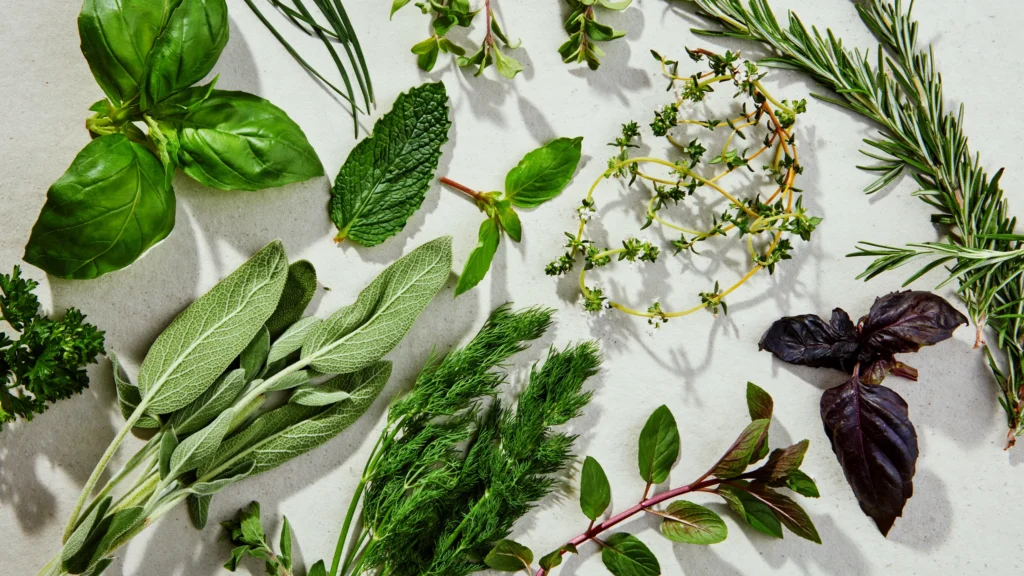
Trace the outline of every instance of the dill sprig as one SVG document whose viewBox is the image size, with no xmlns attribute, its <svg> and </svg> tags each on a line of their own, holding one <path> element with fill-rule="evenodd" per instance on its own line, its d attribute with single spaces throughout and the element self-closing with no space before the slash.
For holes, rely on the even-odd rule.
<svg viewBox="0 0 1024 576">
<path fill-rule="evenodd" d="M 597 372 L 601 359 L 596 342 L 587 342 L 549 351 L 545 363 L 532 367 L 529 381 L 513 406 L 496 399 L 500 387 L 507 383 L 506 362 L 542 335 L 550 325 L 553 310 L 535 307 L 515 312 L 505 305 L 496 310 L 469 344 L 440 358 L 431 357 L 412 390 L 390 407 L 387 426 L 368 461 L 341 532 L 330 574 L 355 575 L 372 569 L 395 576 L 430 574 L 458 576 L 486 569 L 484 559 L 493 544 L 509 535 L 514 524 L 554 488 L 555 474 L 569 465 L 576 436 L 554 430 L 579 415 L 592 396 L 581 388 L 586 380 Z M 361 500 L 361 525 L 342 564 L 341 558 Z"/>
<path fill-rule="evenodd" d="M 839 105 L 879 124 L 883 129 L 877 138 L 864 140 L 872 149 L 863 152 L 879 163 L 863 168 L 881 174 L 867 189 L 868 194 L 879 191 L 908 171 L 920 188 L 913 194 L 936 210 L 931 222 L 946 228 L 947 240 L 892 247 L 863 242 L 852 255 L 876 258 L 859 278 L 871 278 L 915 260 L 928 261 L 907 280 L 907 284 L 939 266 L 947 265 L 950 280 L 957 279 L 959 294 L 977 328 L 977 346 L 984 345 L 990 368 L 1001 390 L 1000 402 L 1007 416 L 1009 447 L 1024 431 L 1024 347 L 1024 236 L 1014 234 L 1016 219 L 1010 216 L 1000 183 L 1003 169 L 990 176 L 970 149 L 963 128 L 963 104 L 955 113 L 945 110 L 941 76 L 936 70 L 934 52 L 918 47 L 918 24 L 900 0 L 890 4 L 875 0 L 856 5 L 862 19 L 881 44 L 875 54 L 846 49 L 832 32 L 809 28 L 791 11 L 788 28 L 780 25 L 766 0 L 687 0 L 698 5 L 700 14 L 724 26 L 722 31 L 694 30 L 700 34 L 731 37 L 765 43 L 775 52 L 765 63 L 806 73 L 836 93 L 832 96 L 815 95 L 820 99 Z M 988 326 L 996 335 L 995 349 L 986 344 L 983 331 Z"/>
</svg>

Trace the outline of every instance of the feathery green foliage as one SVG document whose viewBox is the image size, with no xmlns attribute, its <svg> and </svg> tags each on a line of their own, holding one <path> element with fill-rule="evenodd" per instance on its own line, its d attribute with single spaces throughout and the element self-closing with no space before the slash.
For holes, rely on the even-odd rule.
<svg viewBox="0 0 1024 576">
<path fill-rule="evenodd" d="M 495 543 L 508 535 L 514 524 L 554 488 L 554 474 L 568 466 L 575 436 L 554 430 L 580 414 L 592 394 L 581 389 L 585 381 L 596 373 L 601 361 L 596 342 L 584 342 L 561 350 L 551 349 L 544 364 L 532 367 L 529 382 L 514 405 L 506 405 L 494 398 L 508 379 L 502 368 L 510 357 L 528 347 L 528 342 L 541 337 L 550 324 L 553 311 L 536 307 L 514 312 L 504 306 L 497 308 L 471 343 L 440 358 L 432 358 L 421 372 L 412 391 L 391 405 L 387 426 L 370 457 L 341 534 L 330 574 L 356 575 L 373 569 L 396 576 L 427 574 L 464 575 L 486 569 L 484 559 Z M 339 564 L 360 499 L 362 527 L 344 562 Z"/>
<path fill-rule="evenodd" d="M 915 260 L 929 261 L 907 280 L 908 284 L 933 269 L 946 264 L 950 279 L 958 281 L 958 292 L 977 328 L 977 344 L 985 344 L 983 332 L 987 326 L 996 334 L 995 348 L 985 345 L 990 367 L 1001 391 L 1000 402 L 1007 416 L 1009 446 L 1024 432 L 1024 280 L 1024 237 L 1014 233 L 1017 218 L 1011 217 L 1000 184 L 1002 169 L 990 176 L 970 149 L 963 128 L 964 106 L 954 113 L 946 110 L 941 76 L 936 69 L 934 53 L 918 46 L 919 25 L 911 16 L 913 1 L 906 11 L 902 2 L 869 1 L 856 6 L 863 21 L 881 43 L 873 59 L 869 53 L 847 49 L 831 31 L 807 27 L 796 14 L 790 13 L 788 27 L 781 26 L 766 0 L 686 0 L 697 5 L 700 13 L 723 27 L 720 31 L 694 31 L 765 43 L 774 53 L 762 62 L 803 72 L 836 93 L 821 99 L 843 107 L 882 126 L 878 137 L 864 141 L 872 148 L 864 153 L 878 163 L 865 169 L 881 175 L 867 190 L 869 194 L 885 188 L 907 170 L 920 188 L 913 194 L 936 210 L 931 221 L 947 230 L 947 241 L 916 243 L 902 248 L 863 243 L 852 256 L 874 257 L 874 261 L 860 277 L 869 279 Z"/>
<path fill-rule="evenodd" d="M 40 314 L 39 302 L 33 291 L 39 284 L 33 280 L 21 277 L 20 266 L 14 266 L 12 274 L 0 274 L 0 317 L 21 335 L 14 341 L 6 333 L 0 332 L 0 425 L 13 422 L 19 417 L 28 420 L 47 409 L 47 403 L 70 397 L 86 388 L 89 382 L 85 367 L 104 351 L 104 333 L 91 324 L 84 322 L 85 315 L 75 308 L 69 309 L 59 321 Z"/>
</svg>

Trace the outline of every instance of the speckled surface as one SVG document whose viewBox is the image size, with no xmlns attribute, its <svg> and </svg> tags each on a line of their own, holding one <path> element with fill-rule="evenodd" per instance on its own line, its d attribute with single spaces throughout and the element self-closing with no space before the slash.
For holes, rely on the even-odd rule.
<svg viewBox="0 0 1024 576">
<path fill-rule="evenodd" d="M 593 404 L 574 429 L 582 434 L 578 453 L 598 456 L 610 476 L 616 509 L 630 506 L 642 490 L 635 464 L 635 440 L 649 412 L 664 402 L 674 411 L 683 436 L 681 458 L 670 480 L 676 485 L 698 476 L 728 445 L 745 423 L 744 383 L 754 380 L 776 397 L 775 443 L 811 439 L 804 469 L 818 481 L 823 498 L 804 502 L 825 541 L 820 547 L 791 536 L 777 542 L 742 528 L 729 516 L 729 541 L 712 547 L 673 546 L 658 535 L 654 520 L 639 518 L 626 525 L 656 551 L 665 574 L 724 576 L 743 574 L 1010 574 L 1023 568 L 1024 499 L 1020 498 L 1021 452 L 1003 452 L 1004 420 L 981 354 L 972 349 L 973 331 L 963 328 L 952 341 L 916 356 L 921 382 L 892 382 L 909 403 L 922 447 L 913 498 L 886 540 L 860 511 L 827 444 L 817 412 L 821 389 L 841 382 L 839 374 L 786 367 L 757 351 L 756 342 L 770 321 L 786 313 L 827 313 L 837 305 L 858 316 L 881 293 L 897 288 L 906 275 L 896 272 L 864 285 L 853 278 L 865 263 L 844 258 L 858 240 L 894 243 L 935 239 L 926 205 L 911 197 L 912 181 L 869 199 L 859 191 L 871 178 L 857 169 L 859 141 L 873 129 L 842 111 L 814 102 L 800 129 L 807 207 L 825 218 L 813 246 L 798 242 L 794 260 L 735 295 L 728 317 L 703 314 L 671 323 L 650 339 L 643 323 L 617 315 L 590 322 L 577 312 L 571 282 L 556 283 L 542 274 L 570 226 L 573 208 L 603 168 L 619 124 L 634 118 L 644 124 L 667 97 L 648 49 L 681 56 L 683 46 L 708 45 L 687 31 L 693 21 L 661 0 L 645 0 L 609 21 L 629 31 L 628 39 L 608 45 L 605 65 L 596 73 L 561 64 L 556 49 L 563 39 L 557 2 L 497 0 L 509 34 L 525 41 L 518 54 L 527 70 L 513 82 L 471 78 L 443 61 L 430 76 L 420 73 L 407 49 L 426 34 L 423 18 L 410 6 L 388 22 L 388 3 L 357 0 L 347 6 L 364 42 L 382 113 L 400 92 L 429 78 L 445 80 L 452 98 L 454 126 L 439 171 L 480 189 L 500 189 L 506 171 L 526 152 L 556 136 L 584 136 L 584 164 L 567 193 L 549 205 L 522 215 L 525 237 L 521 246 L 502 245 L 490 274 L 476 290 L 453 301 L 454 277 L 391 357 L 397 368 L 384 394 L 358 424 L 316 452 L 217 495 L 210 511 L 211 528 L 193 531 L 182 507 L 134 540 L 107 573 L 114 575 L 218 575 L 229 550 L 215 524 L 255 498 L 277 531 L 281 513 L 290 517 L 304 563 L 330 555 L 350 493 L 381 425 L 387 398 L 408 386 L 433 345 L 445 350 L 469 336 L 493 307 L 508 300 L 559 308 L 557 328 L 519 364 L 541 356 L 539 346 L 600 337 L 607 358 Z M 346 303 L 389 261 L 441 233 L 455 236 L 455 265 L 460 268 L 474 244 L 480 215 L 466 199 L 435 186 L 403 233 L 374 249 L 334 245 L 326 210 L 328 178 L 259 193 L 227 193 L 204 189 L 179 173 L 177 227 L 170 237 L 129 269 L 87 283 L 51 279 L 29 266 L 49 310 L 78 306 L 100 325 L 133 374 L 151 341 L 176 313 L 269 240 L 281 237 L 291 257 L 311 259 L 329 290 L 315 301 L 322 315 Z M 89 139 L 82 125 L 89 105 L 102 96 L 79 51 L 75 21 L 79 2 L 11 2 L 0 24 L 0 214 L 0 269 L 17 263 L 48 186 Z M 78 490 L 121 423 L 106 360 L 91 368 L 92 387 L 28 424 L 7 427 L 0 436 L 0 574 L 33 574 L 53 554 Z M 1013 101 L 1024 81 L 1014 73 L 1024 16 L 1010 13 L 1006 0 L 933 0 L 918 3 L 923 39 L 934 41 L 951 103 L 967 102 L 967 131 L 991 170 L 1006 165 L 1011 210 L 1024 214 Z M 232 37 L 216 69 L 222 88 L 250 90 L 282 106 L 303 128 L 333 176 L 355 142 L 347 112 L 295 65 L 240 0 L 230 0 Z M 743 264 L 743 252 L 714 249 L 723 259 L 672 260 L 653 269 L 623 269 L 605 285 L 644 308 L 658 290 L 664 303 L 685 304 L 716 280 L 728 281 Z M 571 494 L 547 500 L 518 526 L 516 538 L 543 553 L 584 529 L 585 520 Z M 773 0 L 775 7 L 797 7 L 807 21 L 829 24 L 852 45 L 872 46 L 850 3 L 843 0 Z M 611 239 L 636 228 L 638 216 L 616 185 L 600 190 Z M 812 87 L 801 78 L 778 72 L 768 82 L 779 97 L 803 98 Z M 587 547 L 560 572 L 578 576 L 603 573 L 599 556 Z M 295 38 L 318 57 L 316 42 Z M 918 285 L 929 288 L 940 278 L 934 274 Z"/>
</svg>

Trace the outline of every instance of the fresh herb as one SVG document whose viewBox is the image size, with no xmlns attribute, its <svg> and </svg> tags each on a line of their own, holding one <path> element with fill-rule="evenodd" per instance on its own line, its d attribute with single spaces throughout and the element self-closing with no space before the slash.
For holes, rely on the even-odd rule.
<svg viewBox="0 0 1024 576">
<path fill-rule="evenodd" d="M 866 154 L 880 163 L 867 168 L 881 175 L 868 189 L 869 193 L 885 188 L 907 169 L 921 189 L 914 194 L 936 210 L 931 221 L 947 229 L 948 242 L 927 242 L 900 248 L 863 244 L 855 255 L 877 258 L 863 276 L 868 278 L 921 258 L 932 260 L 908 279 L 908 283 L 946 263 L 950 281 L 957 279 L 959 293 L 977 330 L 977 345 L 984 345 L 990 368 L 1001 393 L 1000 403 L 1006 413 L 1009 447 L 1024 431 L 1024 317 L 1018 312 L 1024 301 L 1024 238 L 1014 233 L 1014 222 L 1000 186 L 1001 170 L 990 176 L 980 164 L 980 157 L 970 150 L 963 128 L 963 108 L 949 113 L 932 52 L 918 47 L 918 24 L 900 2 L 889 3 L 873 0 L 857 6 L 862 19 L 880 42 L 877 63 L 858 51 L 845 49 L 829 30 L 827 39 L 815 28 L 808 28 L 791 12 L 789 30 L 780 27 L 766 0 L 755 0 L 748 6 L 732 0 L 694 0 L 702 13 L 725 27 L 723 32 L 701 31 L 706 34 L 723 35 L 765 43 L 775 54 L 771 63 L 806 73 L 836 94 L 818 97 L 848 109 L 883 127 L 881 138 L 866 141 L 873 149 Z M 998 335 L 994 346 L 988 346 L 983 335 L 986 326 Z"/>
<path fill-rule="evenodd" d="M 855 326 L 846 311 L 836 308 L 829 322 L 815 315 L 788 317 L 775 322 L 763 337 L 758 347 L 791 364 L 837 369 L 851 375 L 846 384 L 824 391 L 821 402 L 821 416 L 833 449 L 863 511 L 872 518 L 883 535 L 887 534 L 913 492 L 912 483 L 918 455 L 917 435 L 909 417 L 907 404 L 896 392 L 880 384 L 890 373 L 916 381 L 919 371 L 896 360 L 895 354 L 916 352 L 923 346 L 932 345 L 950 338 L 957 327 L 967 323 L 967 319 L 942 298 L 927 292 L 904 291 L 879 298 Z"/>
<path fill-rule="evenodd" d="M 39 285 L 36 281 L 22 277 L 20 267 L 15 265 L 11 274 L 0 274 L 0 317 L 19 335 L 16 341 L 5 333 L 0 333 L 0 429 L 4 423 L 12 423 L 18 418 L 31 421 L 34 415 L 45 412 L 48 403 L 67 398 L 82 391 L 90 383 L 84 366 L 96 361 L 96 357 L 104 352 L 104 333 L 85 321 L 85 315 L 75 308 L 68 309 L 60 320 L 55 320 L 40 314 L 40 305 L 33 291 Z"/>
<path fill-rule="evenodd" d="M 495 543 L 508 536 L 514 524 L 557 486 L 554 475 L 569 466 L 575 436 L 554 429 L 579 415 L 592 396 L 581 389 L 585 381 L 596 373 L 601 361 L 595 342 L 585 342 L 561 350 L 551 349 L 544 364 L 532 367 L 527 384 L 513 407 L 494 398 L 508 379 L 503 368 L 510 357 L 528 347 L 528 343 L 542 336 L 551 323 L 552 310 L 532 308 L 514 312 L 504 305 L 494 312 L 469 345 L 428 361 L 411 391 L 391 404 L 386 427 L 367 462 L 343 525 L 329 575 L 353 576 L 372 571 L 400 576 L 425 574 L 468 575 L 494 565 L 496 556 L 506 557 L 516 551 Z M 344 549 L 354 528 L 350 547 L 342 562 Z M 361 522 L 354 525 L 358 511 Z"/>
<path fill-rule="evenodd" d="M 601 314 L 611 308 L 646 319 L 655 329 L 671 319 L 706 310 L 714 314 L 729 311 L 724 299 L 762 270 L 772 274 L 779 263 L 792 258 L 792 235 L 808 242 L 821 219 L 807 214 L 795 182 L 803 168 L 799 162 L 794 128 L 797 116 L 805 111 L 806 101 L 778 101 L 767 92 L 761 82 L 764 76 L 753 62 L 741 61 L 738 54 L 730 52 L 721 55 L 702 49 L 686 51 L 693 62 L 707 61 L 708 71 L 687 77 L 678 75 L 678 63 L 653 52 L 676 95 L 672 102 L 655 112 L 650 131 L 673 145 L 677 153 L 671 159 L 631 155 L 641 132 L 637 122 L 624 123 L 621 134 L 611 145 L 619 151 L 608 163 L 608 169 L 594 182 L 576 212 L 580 222 L 576 233 L 567 232 L 566 252 L 546 267 L 547 275 L 567 275 L 582 258 L 583 266 L 578 281 L 581 291 L 580 302 L 585 311 Z M 618 247 L 602 247 L 584 236 L 587 222 L 598 214 L 594 192 L 603 181 L 615 177 L 649 188 L 651 196 L 645 207 L 646 221 L 641 230 L 656 224 L 681 234 L 672 244 L 675 253 L 697 253 L 698 244 L 734 233 L 739 238 L 745 238 L 752 268 L 733 285 L 721 290 L 717 282 L 711 291 L 699 293 L 701 303 L 685 310 L 670 311 L 657 300 L 645 309 L 635 309 L 613 300 L 598 286 L 586 284 L 586 273 L 618 261 L 656 263 L 663 249 L 649 241 L 627 236 Z M 725 199 L 728 204 L 709 230 L 698 230 L 674 224 L 664 216 L 665 210 L 687 200 L 701 189 L 710 189 Z M 735 86 L 734 98 L 746 100 L 732 119 L 687 119 L 682 114 L 695 103 L 703 102 L 719 85 Z M 765 182 L 775 190 L 765 199 L 757 182 L 746 199 L 722 186 L 723 178 L 740 169 L 755 172 L 754 161 L 767 153 L 769 159 L 762 161 L 761 171 Z M 712 156 L 700 141 L 701 134 L 719 129 L 729 132 L 721 152 Z M 656 175 L 642 171 L 642 164 L 666 168 L 668 175 Z M 753 144 L 741 152 L 732 146 L 742 140 Z M 692 132 L 684 135 L 683 127 Z"/>
<path fill-rule="evenodd" d="M 320 19 L 309 11 L 301 0 L 268 0 L 270 4 L 307 35 L 314 36 L 320 40 L 331 57 L 345 86 L 344 91 L 327 79 L 305 60 L 277 30 L 258 8 L 254 0 L 244 0 L 250 9 L 300 65 L 338 95 L 351 104 L 356 134 L 358 136 L 358 117 L 359 107 L 348 69 L 350 67 L 361 94 L 367 112 L 374 102 L 373 88 L 369 73 L 356 32 L 340 0 L 314 0 L 313 4 L 320 12 Z M 335 45 L 339 45 L 346 51 L 348 67 L 342 62 Z"/>
<path fill-rule="evenodd" d="M 722 498 L 733 512 L 753 529 L 775 538 L 783 538 L 783 526 L 797 536 L 821 544 L 820 537 L 810 517 L 794 499 L 779 490 L 786 489 L 806 497 L 819 497 L 813 480 L 800 469 L 809 444 L 807 440 L 769 453 L 768 436 L 773 408 L 772 398 L 762 389 L 751 383 L 747 387 L 747 402 L 751 421 L 718 462 L 693 482 L 652 495 L 653 488 L 666 482 L 680 453 L 680 435 L 672 412 L 664 405 L 655 410 L 640 433 L 637 462 L 644 490 L 637 504 L 602 521 L 611 504 L 611 488 L 605 472 L 596 459 L 588 457 L 583 464 L 580 489 L 580 507 L 590 523 L 583 532 L 540 559 L 537 576 L 545 576 L 562 564 L 565 553 L 579 554 L 578 548 L 589 541 L 598 544 L 605 567 L 615 576 L 656 576 L 662 573 L 660 564 L 650 549 L 638 537 L 625 532 L 605 533 L 638 514 L 645 513 L 660 519 L 661 533 L 671 541 L 686 544 L 709 545 L 724 541 L 729 530 L 717 512 L 698 504 L 677 498 L 699 492 L 714 494 Z M 501 541 L 493 550 L 513 551 L 487 564 L 500 571 L 513 572 L 524 570 L 532 575 L 532 551 L 513 542 Z M 764 463 L 752 471 L 747 469 L 767 457 Z M 656 506 L 674 500 L 661 510 Z"/>
<path fill-rule="evenodd" d="M 596 43 L 611 41 L 625 36 L 626 32 L 601 23 L 597 19 L 597 6 L 612 11 L 623 11 L 631 4 L 632 0 L 567 0 L 572 11 L 563 26 L 570 38 L 557 49 L 565 63 L 575 62 L 580 63 L 586 62 L 590 70 L 596 70 L 600 65 L 600 58 L 606 54 Z"/>
<path fill-rule="evenodd" d="M 267 576 L 294 576 L 292 550 L 293 539 L 290 524 L 284 516 L 280 539 L 280 554 L 275 553 L 267 541 L 260 517 L 260 506 L 258 502 L 252 502 L 249 506 L 242 510 L 238 519 L 222 522 L 234 547 L 230 559 L 224 566 L 227 570 L 234 572 L 245 557 L 250 557 L 264 561 Z M 322 560 L 317 562 L 306 572 L 307 576 L 326 576 L 326 568 Z"/>
<path fill-rule="evenodd" d="M 582 137 L 574 138 L 558 138 L 529 153 L 506 175 L 504 196 L 497 192 L 479 192 L 445 177 L 440 178 L 442 183 L 467 194 L 488 218 L 480 226 L 478 243 L 467 261 L 455 292 L 456 296 L 475 287 L 483 278 L 489 269 L 503 230 L 514 242 L 520 242 L 522 235 L 521 222 L 515 208 L 535 208 L 557 197 L 572 179 L 581 158 Z"/>
<path fill-rule="evenodd" d="M 446 35 L 455 27 L 469 28 L 480 10 L 471 10 L 469 0 L 424 0 L 415 4 L 430 19 L 431 36 L 413 46 L 411 52 L 416 55 L 419 68 L 431 72 L 441 52 L 453 54 L 459 67 L 476 67 L 475 75 L 480 76 L 486 68 L 493 64 L 501 75 L 510 79 L 523 70 L 520 62 L 501 50 L 501 45 L 513 51 L 521 45 L 521 41 L 511 42 L 502 30 L 492 5 L 495 0 L 484 0 L 485 36 L 478 49 L 469 56 L 467 49 L 451 39 Z M 410 0 L 392 0 L 391 16 L 410 2 Z"/>
<path fill-rule="evenodd" d="M 276 467 L 330 440 L 360 417 L 379 394 L 391 373 L 391 364 L 380 359 L 397 345 L 451 273 L 451 238 L 445 236 L 417 248 L 382 272 L 353 302 L 326 319 L 311 317 L 299 319 L 273 340 L 266 324 L 276 318 L 295 317 L 298 302 L 309 302 L 316 282 L 290 281 L 288 276 L 309 274 L 308 262 L 289 265 L 281 242 L 273 242 L 182 312 L 154 342 L 139 370 L 137 387 L 131 384 L 114 364 L 119 400 L 128 419 L 101 458 L 86 484 L 66 525 L 61 551 L 40 571 L 40 575 L 99 574 L 112 560 L 111 555 L 139 532 L 185 500 L 196 527 L 205 526 L 212 496 L 227 486 Z M 155 433 L 105 485 L 98 486 L 108 463 L 133 427 L 157 428 Z M 275 391 L 284 391 L 284 404 L 261 412 Z M 288 286 L 308 293 L 283 298 Z"/>
<path fill-rule="evenodd" d="M 375 123 L 372 134 L 357 144 L 341 168 L 331 191 L 330 216 L 339 231 L 334 240 L 340 242 L 347 238 L 363 246 L 375 246 L 402 230 L 410 216 L 420 207 L 429 188 L 451 125 L 448 115 L 447 95 L 444 84 L 438 82 L 422 85 L 398 96 L 392 109 Z"/>
<path fill-rule="evenodd" d="M 323 167 L 301 129 L 279 107 L 248 93 L 214 90 L 215 80 L 206 86 L 193 86 L 211 71 L 228 40 L 228 15 L 225 0 L 177 0 L 173 2 L 115 2 L 107 0 L 85 0 L 78 22 L 83 52 L 95 79 L 107 96 L 89 109 L 95 113 L 85 124 L 94 139 L 78 155 L 64 175 L 52 185 L 25 250 L 24 260 L 51 274 L 65 278 L 90 279 L 127 266 L 172 232 L 175 216 L 175 196 L 170 182 L 177 166 L 201 184 L 225 190 L 256 190 L 305 180 L 323 174 Z M 148 127 L 148 136 L 138 125 Z"/>
</svg>

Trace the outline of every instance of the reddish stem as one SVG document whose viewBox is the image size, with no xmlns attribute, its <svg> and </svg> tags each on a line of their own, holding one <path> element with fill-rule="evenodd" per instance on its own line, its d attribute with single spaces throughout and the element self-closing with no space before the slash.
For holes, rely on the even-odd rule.
<svg viewBox="0 0 1024 576">
<path fill-rule="evenodd" d="M 479 192 L 446 177 L 442 177 L 438 180 L 443 184 L 460 191 L 468 195 L 476 201 L 480 201 L 483 200 L 483 195 Z"/>
<path fill-rule="evenodd" d="M 724 481 L 718 478 L 709 480 L 699 481 L 645 499 L 632 507 L 598 524 L 593 524 L 584 532 L 565 543 L 559 551 L 560 556 L 565 554 L 564 547 L 570 545 L 577 547 L 590 540 L 597 540 L 597 536 L 603 532 L 619 524 L 633 516 L 663 502 L 691 492 L 699 491 Z M 545 576 L 548 572 L 541 567 L 535 576 Z"/>
</svg>

